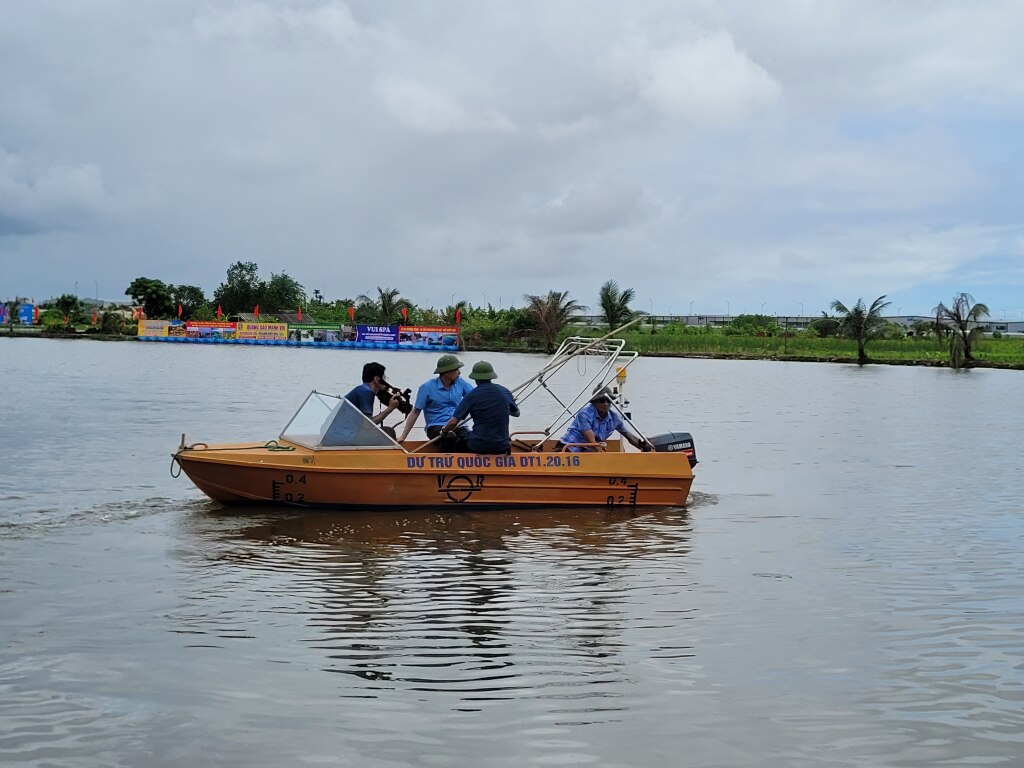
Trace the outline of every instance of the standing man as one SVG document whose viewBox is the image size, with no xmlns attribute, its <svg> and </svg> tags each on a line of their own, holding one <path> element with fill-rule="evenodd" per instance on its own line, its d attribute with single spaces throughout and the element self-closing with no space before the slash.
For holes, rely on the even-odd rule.
<svg viewBox="0 0 1024 768">
<path fill-rule="evenodd" d="M 448 422 L 457 407 L 466 395 L 473 391 L 473 386 L 460 377 L 463 364 L 455 355 L 447 354 L 439 358 L 434 372 L 438 378 L 426 381 L 418 389 L 413 408 L 406 419 L 401 435 L 397 442 L 403 442 L 415 424 L 420 414 L 424 414 L 427 438 L 432 440 L 439 435 L 443 426 Z M 455 436 L 469 432 L 463 427 Z"/>
<path fill-rule="evenodd" d="M 492 382 L 497 376 L 490 362 L 482 361 L 475 363 L 469 377 L 477 382 L 477 386 L 461 401 L 449 420 L 439 432 L 443 436 L 455 430 L 459 422 L 470 415 L 475 425 L 464 441 L 465 449 L 479 454 L 505 454 L 510 452 L 509 416 L 519 417 L 520 412 L 513 395 L 508 389 Z M 464 450 L 460 444 L 455 450 Z"/>
<path fill-rule="evenodd" d="M 362 372 L 362 384 L 356 386 L 346 394 L 345 398 L 358 408 L 366 417 L 379 426 L 394 439 L 396 434 L 394 428 L 382 425 L 383 420 L 398 407 L 400 399 L 397 393 L 393 395 L 387 407 L 375 416 L 373 412 L 374 404 L 385 376 L 385 367 L 377 362 L 371 362 L 364 365 Z"/>
</svg>

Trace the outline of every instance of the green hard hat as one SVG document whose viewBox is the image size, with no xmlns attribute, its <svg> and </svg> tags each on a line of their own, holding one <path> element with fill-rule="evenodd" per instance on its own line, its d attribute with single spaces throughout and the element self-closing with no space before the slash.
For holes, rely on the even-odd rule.
<svg viewBox="0 0 1024 768">
<path fill-rule="evenodd" d="M 463 363 L 454 355 L 450 354 L 446 354 L 439 358 L 437 365 L 434 371 L 435 374 L 440 374 L 456 370 L 462 367 Z"/>
<path fill-rule="evenodd" d="M 474 380 L 491 380 L 497 378 L 497 374 L 495 373 L 492 365 L 486 361 L 480 361 L 475 363 L 469 377 Z"/>
</svg>

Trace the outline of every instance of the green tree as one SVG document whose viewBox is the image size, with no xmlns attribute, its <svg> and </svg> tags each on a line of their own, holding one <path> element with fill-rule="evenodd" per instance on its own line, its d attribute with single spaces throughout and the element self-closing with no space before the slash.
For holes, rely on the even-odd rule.
<svg viewBox="0 0 1024 768">
<path fill-rule="evenodd" d="M 251 312 L 260 303 L 265 287 L 265 283 L 259 279 L 257 263 L 249 262 L 239 262 L 233 264 L 228 268 L 225 282 L 220 285 L 215 292 L 213 303 L 220 306 L 225 314 L 232 314 L 242 312 Z"/>
<path fill-rule="evenodd" d="M 71 325 L 78 321 L 82 306 L 80 299 L 76 296 L 72 294 L 62 294 L 54 303 L 55 306 L 65 320 L 65 325 Z"/>
<path fill-rule="evenodd" d="M 836 335 L 839 330 L 840 322 L 838 319 L 829 317 L 824 312 L 822 317 L 813 321 L 808 324 L 807 330 L 812 332 L 820 338 L 828 338 Z"/>
<path fill-rule="evenodd" d="M 612 331 L 635 317 L 637 313 L 630 308 L 629 304 L 635 297 L 635 292 L 632 288 L 621 290 L 617 282 L 613 280 L 609 280 L 601 286 L 599 293 L 599 303 L 604 320 Z"/>
<path fill-rule="evenodd" d="M 169 288 L 175 307 L 175 316 L 177 313 L 177 306 L 180 304 L 183 310 L 182 319 L 198 319 L 195 314 L 203 307 L 207 307 L 208 304 L 202 289 L 196 286 L 184 285 L 171 285 Z"/>
<path fill-rule="evenodd" d="M 523 299 L 528 303 L 526 309 L 533 317 L 537 328 L 544 340 L 546 352 L 551 353 L 555 350 L 555 340 L 574 314 L 587 310 L 586 306 L 580 304 L 570 298 L 568 291 L 561 292 L 549 291 L 545 296 L 526 294 Z"/>
<path fill-rule="evenodd" d="M 172 298 L 169 286 L 158 280 L 143 277 L 139 277 L 132 282 L 126 290 L 124 294 L 131 296 L 135 303 L 142 307 L 146 317 L 155 319 L 175 316 L 177 307 Z"/>
<path fill-rule="evenodd" d="M 103 334 L 121 334 L 123 327 L 123 317 L 117 312 L 107 311 L 102 313 L 100 320 L 100 329 Z"/>
<path fill-rule="evenodd" d="M 402 322 L 401 310 L 405 308 L 411 313 L 415 308 L 412 302 L 400 296 L 399 289 L 377 287 L 378 297 L 372 298 L 364 294 L 358 296 L 356 300 L 358 313 L 361 318 L 365 318 L 370 322 L 382 325 L 387 325 Z"/>
<path fill-rule="evenodd" d="M 279 274 L 271 273 L 271 280 L 265 284 L 260 303 L 264 305 L 267 311 L 280 311 L 295 312 L 299 306 L 304 305 L 306 301 L 305 288 L 287 273 L 283 272 Z"/>
<path fill-rule="evenodd" d="M 853 339 L 857 345 L 857 361 L 861 366 L 869 361 L 866 352 L 866 344 L 871 340 L 877 338 L 883 334 L 885 330 L 886 322 L 880 313 L 891 303 L 884 301 L 885 295 L 877 298 L 867 309 L 861 297 L 852 308 L 848 308 L 838 300 L 834 300 L 831 305 L 832 310 L 839 313 L 840 317 L 839 333 L 846 338 Z"/>
<path fill-rule="evenodd" d="M 6 303 L 6 320 L 9 325 L 13 326 L 17 318 L 18 310 L 20 306 L 20 302 L 15 299 Z"/>
<path fill-rule="evenodd" d="M 949 308 L 941 302 L 936 308 L 936 321 L 943 324 L 950 329 L 950 363 L 953 368 L 959 369 L 966 363 L 973 362 L 972 348 L 980 337 L 982 332 L 980 324 L 981 319 L 989 315 L 988 306 L 982 303 L 974 303 L 974 298 L 970 294 L 960 293 Z"/>
</svg>

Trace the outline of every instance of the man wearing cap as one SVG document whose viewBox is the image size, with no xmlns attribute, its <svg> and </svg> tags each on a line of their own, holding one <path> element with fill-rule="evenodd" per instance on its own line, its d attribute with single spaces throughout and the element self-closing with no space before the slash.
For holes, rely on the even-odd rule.
<svg viewBox="0 0 1024 768">
<path fill-rule="evenodd" d="M 575 416 L 565 435 L 560 440 L 556 450 L 567 450 L 572 452 L 604 450 L 603 442 L 614 432 L 618 431 L 633 445 L 645 452 L 654 449 L 650 444 L 630 432 L 620 414 L 611 408 L 611 391 L 606 387 L 597 387 L 588 405 L 583 407 Z"/>
<path fill-rule="evenodd" d="M 485 454 L 501 454 L 510 452 L 509 416 L 519 417 L 520 412 L 512 394 L 508 389 L 493 382 L 497 376 L 490 362 L 480 361 L 474 365 L 469 377 L 477 382 L 477 386 L 457 406 L 452 416 L 440 431 L 443 436 L 456 429 L 459 422 L 471 416 L 473 420 L 473 429 L 464 439 L 459 441 L 453 450 L 467 450 L 471 452 Z"/>
<path fill-rule="evenodd" d="M 434 372 L 438 378 L 427 380 L 418 388 L 413 408 L 407 417 L 401 434 L 398 439 L 399 443 L 405 440 L 415 424 L 420 414 L 424 414 L 426 433 L 429 440 L 437 437 L 443 427 L 466 395 L 473 391 L 473 386 L 460 377 L 462 363 L 455 355 L 447 354 L 439 358 Z M 469 433 L 467 429 L 463 428 L 455 433 L 456 437 Z"/>
</svg>

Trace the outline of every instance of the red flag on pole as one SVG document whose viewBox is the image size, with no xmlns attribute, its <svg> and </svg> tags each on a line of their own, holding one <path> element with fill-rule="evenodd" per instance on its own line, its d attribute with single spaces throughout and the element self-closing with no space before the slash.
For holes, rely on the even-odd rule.
<svg viewBox="0 0 1024 768">
<path fill-rule="evenodd" d="M 141 319 L 145 319 L 146 317 L 144 310 L 141 306 L 138 310 L 138 318 Z"/>
<path fill-rule="evenodd" d="M 257 320 L 258 320 L 259 316 L 259 305 L 257 304 L 254 309 L 253 315 L 254 314 Z"/>
<path fill-rule="evenodd" d="M 455 314 L 455 319 L 456 325 L 462 324 L 461 323 L 461 309 L 457 307 Z"/>
<path fill-rule="evenodd" d="M 96 308 L 94 308 L 92 316 L 92 324 L 95 325 L 97 324 L 97 312 Z"/>
<path fill-rule="evenodd" d="M 348 308 L 349 318 L 350 316 L 350 321 L 354 320 L 355 309 L 353 305 Z"/>
<path fill-rule="evenodd" d="M 35 305 L 33 311 L 34 323 L 37 324 L 39 323 L 39 317 L 40 313 L 38 305 Z"/>
<path fill-rule="evenodd" d="M 401 312 L 403 319 L 407 321 L 408 317 L 408 310 L 406 307 L 402 307 Z"/>
<path fill-rule="evenodd" d="M 302 309 L 300 305 L 298 308 L 298 320 L 301 321 L 302 319 Z"/>
<path fill-rule="evenodd" d="M 220 305 L 218 305 L 216 314 L 219 320 L 222 316 L 222 310 Z"/>
<path fill-rule="evenodd" d="M 177 314 L 179 318 L 182 316 L 183 311 L 183 307 L 181 303 L 179 303 L 178 306 L 177 310 Z"/>
</svg>

